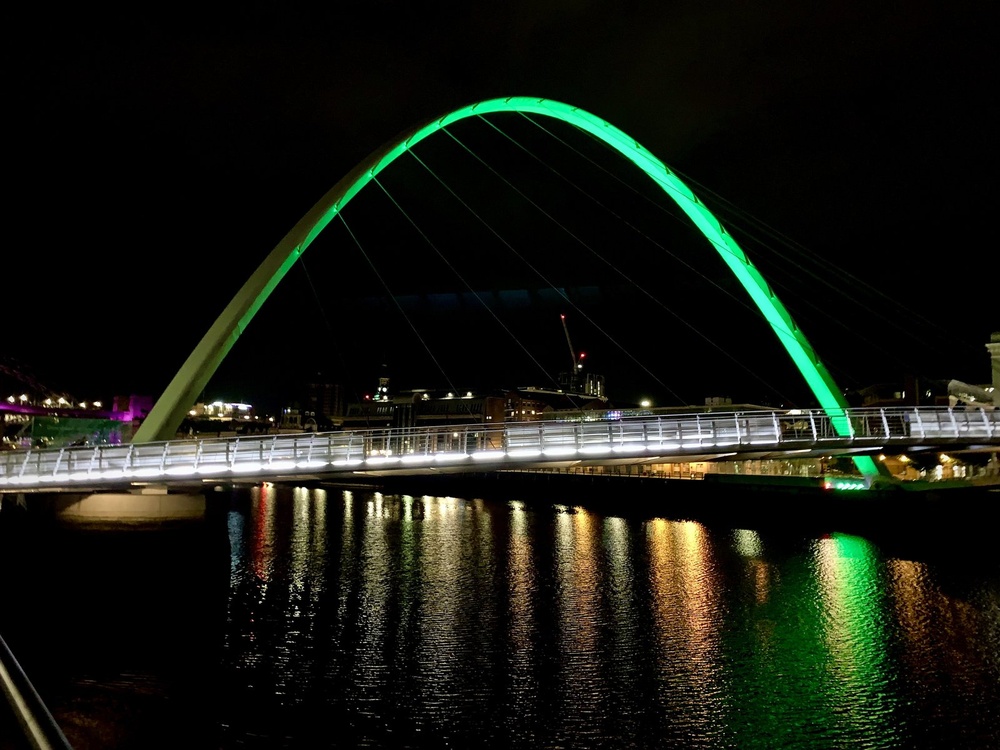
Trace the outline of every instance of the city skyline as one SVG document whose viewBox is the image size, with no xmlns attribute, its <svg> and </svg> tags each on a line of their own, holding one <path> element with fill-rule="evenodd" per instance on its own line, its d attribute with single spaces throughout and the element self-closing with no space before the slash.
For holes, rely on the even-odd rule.
<svg viewBox="0 0 1000 750">
<path fill-rule="evenodd" d="M 574 104 L 623 129 L 678 172 L 734 232 L 845 388 L 908 375 L 988 382 L 987 341 L 1000 322 L 988 281 L 992 270 L 989 219 L 996 93 L 988 78 L 986 32 L 972 16 L 931 3 L 901 16 L 860 4 L 833 9 L 655 9 L 636 4 L 617 13 L 585 5 L 568 12 L 543 4 L 519 12 L 464 9 L 448 16 L 401 14 L 366 32 L 336 17 L 272 18 L 253 8 L 243 17 L 164 18 L 120 34 L 93 17 L 59 20 L 44 57 L 25 69 L 26 99 L 17 127 L 31 166 L 15 172 L 20 229 L 7 259 L 9 325 L 2 353 L 32 368 L 48 386 L 93 399 L 134 392 L 158 396 L 204 333 L 263 257 L 332 185 L 393 134 L 464 104 L 497 96 L 534 95 Z M 580 310 L 543 298 L 550 288 L 497 251 L 443 254 L 472 260 L 462 277 L 475 289 L 526 295 L 536 303 L 504 320 L 537 361 L 521 356 L 499 327 L 481 336 L 491 318 L 443 306 L 448 297 L 469 293 L 458 280 L 402 272 L 423 239 L 366 238 L 362 243 L 403 304 L 429 293 L 443 305 L 419 320 L 405 321 L 362 259 L 348 257 L 349 242 L 334 243 L 331 228 L 267 301 L 219 373 L 217 397 L 251 400 L 272 371 L 368 384 L 385 363 L 401 387 L 545 385 L 568 358 L 557 315 L 567 313 L 577 346 L 590 350 L 613 395 L 625 388 L 692 400 L 752 377 L 712 350 L 712 341 L 761 371 L 760 392 L 786 390 L 768 333 L 731 331 L 747 317 L 710 288 L 731 286 L 705 259 L 708 249 L 672 232 L 667 242 L 690 248 L 680 261 L 702 268 L 678 290 L 667 287 L 675 267 L 647 270 L 648 250 L 591 233 L 586 240 L 668 298 L 692 301 L 671 309 L 685 318 L 652 322 L 647 310 L 628 310 L 652 350 L 642 367 L 627 369 L 615 341 L 628 343 L 631 329 L 614 331 L 608 311 L 636 304 L 628 284 L 596 266 L 573 275 L 583 249 L 552 265 L 556 286 L 579 294 Z M 392 314 L 399 332 L 421 323 L 407 342 L 389 342 Z M 431 341 L 434 329 L 461 322 L 451 340 Z M 543 256 L 553 243 L 518 244 L 518 250 Z M 391 193 L 420 203 L 402 177 Z M 499 207 L 519 212 L 495 191 L 486 196 Z M 384 208 L 373 212 L 375 224 L 393 222 Z M 422 205 L 420 228 L 437 225 Z M 342 37 L 325 33 L 335 21 Z M 470 243 L 487 245 L 488 232 Z M 375 312 L 356 314 L 369 301 Z"/>
</svg>

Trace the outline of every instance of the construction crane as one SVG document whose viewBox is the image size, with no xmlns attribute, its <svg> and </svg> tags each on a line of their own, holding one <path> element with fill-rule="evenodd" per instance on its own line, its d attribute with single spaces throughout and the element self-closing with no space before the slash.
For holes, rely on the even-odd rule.
<svg viewBox="0 0 1000 750">
<path fill-rule="evenodd" d="M 563 314 L 560 315 L 562 325 L 571 357 L 571 366 L 568 378 L 568 388 L 574 391 L 577 387 L 577 372 L 583 369 L 582 361 L 585 357 L 585 353 L 576 354 L 573 347 L 566 322 L 566 316 Z"/>
</svg>

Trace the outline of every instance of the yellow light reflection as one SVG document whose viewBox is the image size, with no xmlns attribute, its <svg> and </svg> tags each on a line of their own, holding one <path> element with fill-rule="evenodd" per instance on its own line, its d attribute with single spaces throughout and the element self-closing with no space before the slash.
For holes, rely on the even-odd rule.
<svg viewBox="0 0 1000 750">
<path fill-rule="evenodd" d="M 556 514 L 555 541 L 555 571 L 558 595 L 558 610 L 561 658 L 560 667 L 563 673 L 567 703 L 559 712 L 568 720 L 595 712 L 599 703 L 600 657 L 598 646 L 598 631 L 600 612 L 598 597 L 599 582 L 596 556 L 600 541 L 596 538 L 599 528 L 594 518 L 586 511 L 566 508 Z"/>
<path fill-rule="evenodd" d="M 691 732 L 708 732 L 722 720 L 724 712 L 720 654 L 721 616 L 719 598 L 723 583 L 714 563 L 705 529 L 700 524 L 656 519 L 648 523 L 647 534 L 650 563 L 650 585 L 656 634 L 656 670 L 665 685 L 664 700 L 676 694 L 676 680 L 684 681 L 686 690 L 704 697 L 686 720 L 696 727 Z"/>
<path fill-rule="evenodd" d="M 509 692 L 514 703 L 513 710 L 518 713 L 529 713 L 536 708 L 534 704 L 538 689 L 534 666 L 537 658 L 535 637 L 537 630 L 535 607 L 536 580 L 530 531 L 528 524 L 528 514 L 520 501 L 515 501 L 510 504 L 510 527 L 508 543 L 508 598 L 510 610 L 510 641 L 512 645 Z"/>
</svg>

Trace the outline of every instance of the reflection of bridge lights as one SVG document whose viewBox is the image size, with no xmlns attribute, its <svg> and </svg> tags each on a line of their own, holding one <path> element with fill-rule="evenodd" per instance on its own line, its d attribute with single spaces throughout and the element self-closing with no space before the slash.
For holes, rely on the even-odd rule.
<svg viewBox="0 0 1000 750">
<path fill-rule="evenodd" d="M 854 478 L 848 478 L 829 478 L 824 480 L 823 487 L 825 489 L 838 491 L 843 490 L 853 491 L 856 490 L 864 490 L 868 489 L 868 485 L 864 479 Z"/>
<path fill-rule="evenodd" d="M 320 468 L 324 467 L 328 465 L 328 461 L 314 460 L 310 460 L 295 464 L 296 468 L 307 469 Z"/>
<path fill-rule="evenodd" d="M 240 465 L 234 465 L 231 469 L 232 472 L 237 473 L 251 473 L 263 471 L 264 465 L 257 463 L 250 463 L 252 464 Z"/>
<path fill-rule="evenodd" d="M 364 462 L 370 465 L 383 465 L 397 463 L 400 461 L 399 457 L 389 456 L 372 456 Z"/>
<path fill-rule="evenodd" d="M 745 529 L 738 529 L 733 532 L 736 551 L 743 557 L 752 558 L 758 558 L 762 556 L 763 550 L 763 543 L 757 531 Z"/>
<path fill-rule="evenodd" d="M 612 451 L 612 447 L 609 445 L 598 445 L 594 446 L 585 446 L 579 449 L 579 452 L 585 454 L 593 454 L 608 453 Z"/>
<path fill-rule="evenodd" d="M 492 450 L 490 451 L 480 451 L 472 453 L 472 457 L 474 460 L 493 459 L 501 459 L 505 454 L 500 450 Z"/>
<path fill-rule="evenodd" d="M 543 451 L 543 454 L 547 456 L 563 456 L 576 454 L 576 449 L 572 447 L 556 447 L 554 448 L 548 448 Z"/>
<path fill-rule="evenodd" d="M 405 464 L 412 464 L 424 462 L 428 462 L 433 460 L 433 456 L 421 454 L 409 454 L 401 457 L 401 461 Z"/>
<path fill-rule="evenodd" d="M 454 452 L 452 453 L 448 453 L 438 454 L 434 456 L 434 460 L 440 462 L 452 462 L 464 460 L 469 457 L 468 454 Z"/>
</svg>

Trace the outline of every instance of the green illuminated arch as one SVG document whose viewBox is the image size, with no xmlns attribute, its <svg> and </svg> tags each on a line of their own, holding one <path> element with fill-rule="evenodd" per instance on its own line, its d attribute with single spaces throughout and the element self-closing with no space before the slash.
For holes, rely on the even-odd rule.
<svg viewBox="0 0 1000 750">
<path fill-rule="evenodd" d="M 687 214 L 741 282 L 778 337 L 824 410 L 835 417 L 848 406 L 835 382 L 787 310 L 732 237 L 693 192 L 656 157 L 618 128 L 576 107 L 545 99 L 513 97 L 485 101 L 463 107 L 414 129 L 376 151 L 340 180 L 280 241 L 227 306 L 175 376 L 135 434 L 132 442 L 147 442 L 173 439 L 187 412 L 266 299 L 304 251 L 353 196 L 406 150 L 447 125 L 467 117 L 498 112 L 528 113 L 556 118 L 594 135 L 625 156 L 657 183 Z M 855 458 L 858 468 L 868 476 L 879 473 L 870 457 Z M 850 427 L 843 417 L 833 420 L 840 435 L 849 435 Z"/>
</svg>

